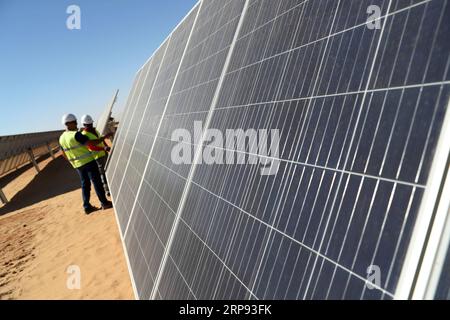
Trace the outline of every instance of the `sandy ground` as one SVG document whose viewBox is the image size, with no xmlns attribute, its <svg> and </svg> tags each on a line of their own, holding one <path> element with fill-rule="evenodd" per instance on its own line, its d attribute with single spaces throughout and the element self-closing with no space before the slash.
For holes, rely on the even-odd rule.
<svg viewBox="0 0 450 320">
<path fill-rule="evenodd" d="M 0 299 L 133 299 L 133 293 L 113 210 L 97 211 L 88 216 L 83 213 L 78 175 L 58 153 L 56 160 L 45 159 L 39 163 L 42 170 L 38 175 L 33 167 L 26 167 L 20 170 L 10 179 L 0 178 L 0 185 L 11 203 L 0 207 Z M 93 191 L 92 204 L 99 207 L 99 202 Z"/>
</svg>

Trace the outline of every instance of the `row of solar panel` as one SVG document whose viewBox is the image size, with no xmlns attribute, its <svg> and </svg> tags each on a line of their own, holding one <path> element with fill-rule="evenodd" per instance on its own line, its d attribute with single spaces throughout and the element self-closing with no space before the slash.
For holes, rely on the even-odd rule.
<svg viewBox="0 0 450 320">
<path fill-rule="evenodd" d="M 233 298 L 266 299 L 357 298 L 369 299 L 394 298 L 405 269 L 414 275 L 418 262 L 405 262 L 417 219 L 427 216 L 429 224 L 433 217 L 421 209 L 430 185 L 430 172 L 439 142 L 450 95 L 449 59 L 450 5 L 447 0 L 400 1 L 392 0 L 279 0 L 204 0 L 199 2 L 137 73 L 107 172 L 138 298 L 146 299 L 228 299 Z M 276 175 L 260 175 L 260 166 L 248 164 L 177 164 L 172 161 L 172 151 L 178 142 L 171 139 L 173 131 L 182 127 L 192 133 L 196 121 L 224 133 L 227 129 L 277 129 L 280 133 L 279 157 L 268 159 L 281 161 Z M 367 272 L 375 267 L 381 270 L 380 281 L 367 287 Z M 200 157 L 209 139 L 191 145 L 193 155 Z M 380 19 L 368 22 L 368 9 L 372 5 L 380 9 Z M 250 146 L 243 151 L 247 157 L 256 156 Z M 369 27 L 378 21 L 381 29 Z M 225 152 L 225 148 L 215 147 L 217 152 Z"/>
<path fill-rule="evenodd" d="M 54 151 L 59 146 L 58 141 L 61 131 L 56 131 L 52 132 L 47 132 L 28 134 L 9 136 L 4 136 L 0 137 L 0 176 L 4 175 L 13 170 L 25 164 L 30 162 L 30 157 L 29 150 L 31 150 L 34 157 L 36 158 L 49 153 L 49 149 Z"/>
</svg>

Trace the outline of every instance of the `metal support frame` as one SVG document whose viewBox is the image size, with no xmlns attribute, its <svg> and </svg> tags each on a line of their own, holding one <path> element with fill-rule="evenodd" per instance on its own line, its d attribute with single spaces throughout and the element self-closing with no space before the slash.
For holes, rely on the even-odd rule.
<svg viewBox="0 0 450 320">
<path fill-rule="evenodd" d="M 53 151 L 49 143 L 46 144 L 48 149 L 49 153 L 53 160 L 55 159 L 55 156 Z"/>
<path fill-rule="evenodd" d="M 3 204 L 7 204 L 8 202 L 7 198 L 6 197 L 1 188 L 0 189 L 0 200 Z"/>
<path fill-rule="evenodd" d="M 37 163 L 33 153 L 32 149 L 28 149 L 28 152 L 27 150 L 30 160 L 31 164 L 32 163 L 35 168 L 38 174 L 39 172 L 40 174 L 40 169 Z"/>
</svg>

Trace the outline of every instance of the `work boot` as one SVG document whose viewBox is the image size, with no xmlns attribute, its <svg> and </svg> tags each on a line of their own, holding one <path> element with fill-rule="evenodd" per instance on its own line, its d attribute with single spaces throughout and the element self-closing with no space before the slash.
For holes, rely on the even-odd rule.
<svg viewBox="0 0 450 320">
<path fill-rule="evenodd" d="M 106 203 L 102 204 L 102 209 L 105 210 L 112 208 L 113 208 L 113 205 L 111 201 L 107 201 Z"/>
<path fill-rule="evenodd" d="M 93 212 L 98 210 L 99 209 L 91 205 L 90 207 L 84 209 L 86 215 L 88 215 Z"/>
</svg>

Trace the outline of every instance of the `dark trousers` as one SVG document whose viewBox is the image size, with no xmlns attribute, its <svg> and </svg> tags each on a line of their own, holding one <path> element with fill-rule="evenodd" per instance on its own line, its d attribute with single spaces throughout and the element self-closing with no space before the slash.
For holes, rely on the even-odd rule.
<svg viewBox="0 0 450 320">
<path fill-rule="evenodd" d="M 104 189 L 107 193 L 109 193 L 109 189 L 106 176 L 105 169 L 106 164 L 107 160 L 107 156 L 105 156 L 96 160 L 99 170 L 100 174 Z"/>
<path fill-rule="evenodd" d="M 90 203 L 91 181 L 92 181 L 96 193 L 102 205 L 107 203 L 108 201 L 106 197 L 99 171 L 96 161 L 91 161 L 91 162 L 77 169 L 81 181 L 83 202 L 83 207 L 86 209 L 90 207 Z"/>
</svg>

